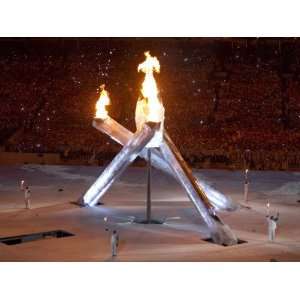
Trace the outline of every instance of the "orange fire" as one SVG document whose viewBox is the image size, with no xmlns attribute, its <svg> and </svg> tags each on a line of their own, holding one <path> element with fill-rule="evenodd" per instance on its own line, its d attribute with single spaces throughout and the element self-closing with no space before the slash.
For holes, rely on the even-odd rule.
<svg viewBox="0 0 300 300">
<path fill-rule="evenodd" d="M 108 113 L 106 109 L 106 106 L 110 105 L 110 100 L 108 92 L 105 89 L 105 84 L 102 84 L 100 87 L 101 91 L 100 96 L 96 104 L 96 112 L 95 116 L 96 118 L 105 119 L 108 117 Z"/>
<path fill-rule="evenodd" d="M 144 116 L 145 121 L 150 122 L 163 122 L 164 116 L 164 108 L 159 98 L 159 92 L 154 76 L 153 72 L 160 73 L 160 64 L 157 58 L 151 56 L 149 51 L 145 52 L 146 60 L 142 63 L 138 65 L 138 72 L 143 71 L 145 74 L 145 78 L 143 82 L 141 91 L 143 98 L 138 100 L 137 108 L 137 112 L 143 110 Z"/>
</svg>

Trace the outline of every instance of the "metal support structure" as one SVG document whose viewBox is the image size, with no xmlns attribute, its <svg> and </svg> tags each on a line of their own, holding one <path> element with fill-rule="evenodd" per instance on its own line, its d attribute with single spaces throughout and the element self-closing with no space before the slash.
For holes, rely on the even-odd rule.
<svg viewBox="0 0 300 300">
<path fill-rule="evenodd" d="M 125 144 L 122 149 L 105 169 L 96 181 L 84 195 L 82 201 L 84 205 L 94 206 L 104 194 L 111 185 L 125 170 L 129 165 L 139 155 L 148 160 L 148 175 L 147 198 L 147 223 L 151 223 L 151 174 L 152 154 L 153 154 L 155 165 L 160 166 L 159 162 L 164 166 L 163 169 L 172 174 L 182 186 L 206 225 L 209 235 L 215 243 L 223 245 L 230 245 L 237 244 L 238 240 L 228 226 L 223 223 L 217 215 L 212 201 L 192 173 L 191 169 L 187 165 L 184 160 L 179 151 L 166 132 L 164 132 L 163 140 L 160 144 L 159 149 L 148 149 L 146 146 L 154 137 L 157 130 L 159 130 L 160 123 L 145 123 L 142 128 L 134 134 L 126 132 L 127 130 L 119 127 L 122 125 L 110 126 L 114 122 L 110 117 L 107 122 L 105 120 L 100 123 L 104 132 L 114 135 L 114 139 L 119 142 Z M 126 142 L 126 136 L 132 134 Z M 217 197 L 211 197 L 215 200 Z"/>
<path fill-rule="evenodd" d="M 147 151 L 148 156 L 147 171 L 147 223 L 151 224 L 151 148 L 148 148 Z"/>
<path fill-rule="evenodd" d="M 113 119 L 109 117 L 105 120 L 97 119 L 93 120 L 93 127 L 109 136 L 118 143 L 122 145 L 126 144 L 132 137 L 133 133 L 124 127 Z M 213 188 L 202 181 L 195 179 L 197 184 L 203 191 L 206 195 L 209 201 L 214 207 L 218 211 L 235 211 L 239 206 L 228 197 Z M 164 172 L 168 174 L 174 178 L 178 181 L 178 179 L 169 166 L 165 161 L 162 154 L 160 150 L 153 148 L 151 151 L 151 163 L 155 168 Z M 147 150 L 145 147 L 139 154 L 139 156 L 146 160 L 148 159 L 147 154 Z M 166 130 L 165 131 L 165 135 L 167 135 Z"/>
</svg>

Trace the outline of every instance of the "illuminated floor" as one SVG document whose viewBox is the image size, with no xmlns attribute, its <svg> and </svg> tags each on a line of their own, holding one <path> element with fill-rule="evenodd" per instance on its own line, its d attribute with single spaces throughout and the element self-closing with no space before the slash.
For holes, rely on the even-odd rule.
<svg viewBox="0 0 300 300">
<path fill-rule="evenodd" d="M 180 187 L 171 179 L 158 172 L 153 172 L 153 217 L 166 220 L 165 225 L 138 225 L 130 222 L 135 217 L 143 217 L 145 212 L 146 170 L 139 168 L 132 168 L 122 177 L 104 197 L 105 205 L 92 208 L 81 208 L 69 202 L 75 201 L 101 170 L 95 167 L 29 166 L 21 167 L 0 167 L 0 238 L 47 231 L 64 230 L 75 235 L 64 238 L 51 238 L 13 245 L 0 244 L 0 261 L 111 261 L 110 248 L 110 233 L 104 229 L 118 230 L 120 237 L 119 255 L 113 260 L 122 261 L 268 261 L 272 260 L 283 261 L 300 261 L 300 202 L 300 173 L 284 172 L 254 172 L 250 173 L 251 189 L 249 205 L 251 209 L 244 207 L 237 212 L 222 214 L 223 220 L 230 225 L 240 239 L 248 241 L 247 243 L 231 247 L 224 247 L 203 241 L 207 236 L 194 209 Z M 202 170 L 197 173 L 200 178 L 209 182 L 223 192 L 231 196 L 234 200 L 242 202 L 243 186 L 241 172 Z M 267 241 L 266 209 L 265 205 L 268 198 L 271 203 L 271 212 L 280 212 L 280 221 L 276 241 L 272 243 Z M 24 210 L 23 194 L 17 188 L 21 179 L 27 180 L 32 190 L 32 210 Z M 104 217 L 108 217 L 108 222 L 104 223 Z"/>
</svg>

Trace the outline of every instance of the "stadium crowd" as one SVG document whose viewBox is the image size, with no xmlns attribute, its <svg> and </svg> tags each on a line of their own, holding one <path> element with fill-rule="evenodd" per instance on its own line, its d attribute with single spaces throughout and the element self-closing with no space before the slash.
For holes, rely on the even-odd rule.
<svg viewBox="0 0 300 300">
<path fill-rule="evenodd" d="M 282 170 L 290 168 L 298 169 L 300 165 L 300 98 L 297 53 L 300 43 L 293 42 L 294 61 L 290 58 L 289 63 L 283 63 L 277 45 L 264 46 L 272 50 L 268 55 L 258 54 L 256 46 L 246 52 L 243 46 L 236 46 L 234 41 L 230 41 L 228 49 L 223 54 L 216 50 L 216 42 L 200 43 L 194 40 L 167 40 L 156 42 L 135 41 L 137 45 L 131 39 L 83 43 L 78 47 L 57 49 L 57 45 L 52 45 L 41 51 L 29 51 L 12 47 L 9 51 L 0 54 L 0 69 L 2 76 L 0 84 L 0 142 L 6 151 L 48 153 L 60 153 L 63 160 L 79 159 L 86 161 L 96 159 L 101 163 L 112 158 L 120 147 L 91 126 L 100 84 L 106 83 L 111 96 L 112 104 L 109 108 L 109 114 L 130 130 L 135 130 L 134 119 L 135 104 L 138 97 L 141 80 L 136 68 L 143 59 L 143 51 L 147 47 L 159 58 L 161 65 L 161 73 L 157 78 L 161 94 L 166 110 L 166 129 L 185 157 L 194 167 L 224 166 L 235 168 L 247 165 L 254 169 L 273 169 Z"/>
</svg>

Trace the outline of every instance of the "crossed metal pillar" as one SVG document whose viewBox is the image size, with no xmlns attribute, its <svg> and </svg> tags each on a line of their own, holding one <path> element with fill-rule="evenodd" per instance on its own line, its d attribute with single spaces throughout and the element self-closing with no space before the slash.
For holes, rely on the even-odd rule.
<svg viewBox="0 0 300 300">
<path fill-rule="evenodd" d="M 193 176 L 192 172 L 185 162 L 180 153 L 171 139 L 165 131 L 160 147 L 151 149 L 151 162 L 153 166 L 173 176 L 182 186 L 206 225 L 213 241 L 218 244 L 228 245 L 237 244 L 237 239 L 228 226 L 224 224 L 216 214 L 216 210 L 234 210 L 238 207 L 233 201 L 207 185 L 199 181 Z M 94 206 L 113 183 L 138 156 L 148 160 L 148 150 L 146 146 L 154 136 L 159 127 L 159 123 L 145 123 L 142 128 L 134 134 L 109 117 L 105 120 L 99 119 L 94 119 L 93 126 L 97 129 L 106 134 L 119 143 L 123 145 L 122 149 L 105 169 L 91 187 L 87 191 L 80 200 L 81 205 Z"/>
<path fill-rule="evenodd" d="M 112 118 L 108 117 L 108 118 L 104 120 L 98 119 L 93 120 L 93 127 L 107 135 L 118 143 L 124 145 L 133 137 L 133 133 L 121 125 Z M 209 201 L 214 207 L 216 211 L 233 211 L 237 209 L 238 205 L 229 198 L 224 195 L 211 187 L 204 182 L 199 180 L 193 176 L 195 183 L 206 195 Z M 161 152 L 158 149 L 154 148 L 151 151 L 151 163 L 155 168 L 164 172 L 168 174 L 178 181 L 177 177 L 167 163 L 164 158 Z M 139 156 L 147 161 L 148 160 L 147 149 L 144 148 L 138 155 Z M 168 140 L 172 141 L 165 130 L 163 135 L 168 136 Z M 173 148 L 176 148 L 176 147 L 173 142 Z M 177 152 L 180 153 L 178 149 Z"/>
</svg>

